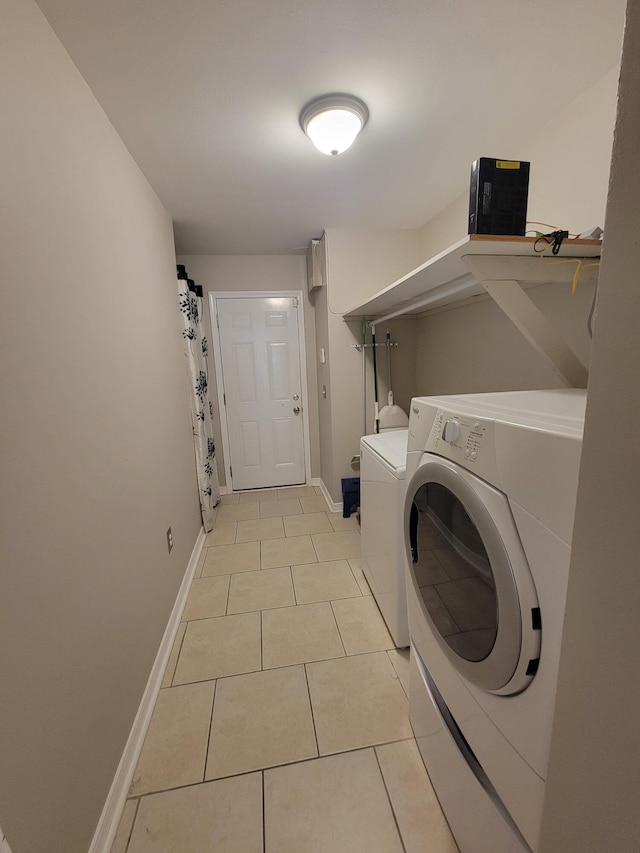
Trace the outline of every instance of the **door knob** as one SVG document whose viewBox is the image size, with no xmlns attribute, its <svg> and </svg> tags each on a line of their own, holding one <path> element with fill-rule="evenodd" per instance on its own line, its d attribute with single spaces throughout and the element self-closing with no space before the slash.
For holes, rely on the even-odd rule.
<svg viewBox="0 0 640 853">
<path fill-rule="evenodd" d="M 295 406 L 293 409 L 293 413 L 297 416 L 300 412 L 300 408 L 299 406 Z"/>
<path fill-rule="evenodd" d="M 299 396 L 296 392 L 296 394 L 293 394 L 293 400 L 297 402 L 299 400 Z"/>
</svg>

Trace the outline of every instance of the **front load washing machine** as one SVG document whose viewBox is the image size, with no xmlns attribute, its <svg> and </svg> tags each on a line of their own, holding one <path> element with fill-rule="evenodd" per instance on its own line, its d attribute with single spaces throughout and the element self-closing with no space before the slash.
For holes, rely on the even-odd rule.
<svg viewBox="0 0 640 853">
<path fill-rule="evenodd" d="M 403 532 L 406 454 L 408 429 L 400 429 L 362 437 L 360 444 L 360 480 L 361 553 L 363 560 L 363 571 L 396 646 L 400 648 L 409 646 L 405 574 L 404 541 Z"/>
<path fill-rule="evenodd" d="M 409 625 L 411 644 L 410 715 L 419 748 L 461 853 L 501 853 L 537 850 L 550 743 L 586 399 L 586 391 L 567 389 L 412 399 L 409 429 L 404 529 Z"/>
</svg>

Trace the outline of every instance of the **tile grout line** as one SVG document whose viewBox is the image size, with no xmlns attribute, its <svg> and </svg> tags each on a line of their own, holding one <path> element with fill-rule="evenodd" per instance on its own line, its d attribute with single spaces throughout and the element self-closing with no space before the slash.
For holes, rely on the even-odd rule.
<svg viewBox="0 0 640 853">
<path fill-rule="evenodd" d="M 124 853 L 128 853 L 129 848 L 134 829 L 137 819 L 141 801 L 141 797 L 138 797 L 136 803 L 134 814 L 130 829 L 128 833 L 124 850 Z M 129 801 L 126 799 L 125 804 Z"/>
<path fill-rule="evenodd" d="M 266 671 L 264 668 L 264 627 L 263 618 L 264 610 L 260 609 L 260 614 L 260 671 Z"/>
<path fill-rule="evenodd" d="M 274 770 L 279 770 L 315 761 L 352 754 L 391 745 L 396 743 L 415 742 L 415 737 L 412 735 L 404 738 L 355 746 L 340 750 L 329 752 L 315 756 L 300 758 L 285 762 L 252 769 L 245 769 L 238 773 L 231 773 L 208 780 L 204 782 L 190 783 L 169 788 L 150 792 L 141 796 L 148 796 L 195 787 L 205 784 L 233 779 L 257 773 L 263 773 Z"/>
<path fill-rule="evenodd" d="M 233 773 L 198 782 L 190 782 L 166 788 L 155 789 L 128 799 L 129 801 L 151 797 L 183 790 L 200 788 L 201 786 L 251 775 L 257 773 L 261 773 L 266 770 L 277 769 L 288 766 L 291 764 L 297 764 L 316 759 L 298 759 L 292 762 L 247 770 L 243 770 L 237 773 Z M 356 749 L 348 751 L 356 751 Z"/>
<path fill-rule="evenodd" d="M 174 681 L 183 647 L 186 635 L 187 628 L 189 623 L 188 619 L 185 623 L 185 629 L 183 633 L 180 641 L 178 650 L 176 656 L 175 663 L 168 686 L 171 687 L 175 686 Z M 157 703 L 157 699 L 154 705 L 154 711 Z"/>
<path fill-rule="evenodd" d="M 262 792 L 261 790 L 262 796 L 262 853 L 266 853 L 266 816 L 265 793 L 265 771 L 263 768 L 261 772 Z"/>
<path fill-rule="evenodd" d="M 197 576 L 199 578 L 201 578 L 203 573 L 209 548 L 211 546 L 204 546 L 202 550 L 202 554 L 200 558 L 201 562 Z"/>
<path fill-rule="evenodd" d="M 229 602 L 230 602 L 231 582 L 232 574 L 230 573 L 228 576 L 227 592 L 226 597 L 224 615 L 228 615 Z"/>
<path fill-rule="evenodd" d="M 328 604 L 329 603 L 331 611 L 338 634 L 344 653 L 344 657 L 351 657 L 347 652 L 343 636 L 342 635 L 333 604 L 333 600 L 329 600 Z"/>
<path fill-rule="evenodd" d="M 350 563 L 350 559 L 354 558 L 346 558 L 345 561 L 353 578 L 360 593 L 360 597 L 364 597 L 364 595 L 353 570 Z M 350 596 L 355 598 L 356 596 Z"/>
<path fill-rule="evenodd" d="M 203 777 L 201 782 L 196 784 L 204 784 L 206 781 L 206 774 L 210 747 L 211 743 L 214 711 L 216 698 L 218 691 L 217 679 L 214 679 L 214 686 L 213 691 L 211 711 L 209 725 L 209 730 L 207 740 L 207 744 L 205 752 L 203 771 Z"/>
<path fill-rule="evenodd" d="M 393 661 L 391 657 L 391 652 L 394 651 L 400 653 L 401 650 L 394 646 L 394 648 L 385 650 L 390 661 L 392 667 L 403 690 L 408 702 L 409 696 L 407 691 L 400 676 L 400 674 Z"/>
<path fill-rule="evenodd" d="M 380 763 L 377 746 L 373 746 L 373 750 L 375 758 L 388 801 L 401 845 L 404 853 L 407 853 L 402 833 L 390 793 L 388 788 L 386 779 Z"/>
<path fill-rule="evenodd" d="M 314 732 L 314 737 L 316 748 L 317 756 L 319 759 L 320 754 L 318 738 L 315 717 L 313 706 L 313 701 L 311 695 L 308 673 L 307 664 L 303 663 L 306 683 L 313 728 Z"/>
<path fill-rule="evenodd" d="M 352 658 L 362 657 L 385 654 L 390 665 L 403 692 L 406 697 L 406 692 L 403 687 L 399 676 L 388 655 L 393 649 L 386 648 L 352 653 L 346 653 L 336 656 L 319 658 L 305 661 L 299 661 L 292 663 L 287 663 L 271 666 L 266 669 L 249 670 L 221 675 L 215 677 L 203 678 L 185 682 L 161 689 L 166 690 L 171 688 L 205 683 L 254 674 L 260 672 L 265 672 L 303 665 L 334 662 Z M 251 611 L 262 615 L 266 611 Z M 318 604 L 333 603 L 329 601 L 325 602 L 314 602 Z M 297 605 L 301 607 L 313 606 L 311 605 Z M 262 655 L 262 636 L 261 638 L 261 659 Z M 342 643 L 342 638 L 338 629 L 339 636 Z M 262 617 L 261 619 L 261 635 L 262 633 Z"/>
<path fill-rule="evenodd" d="M 313 535 L 309 534 L 311 543 L 316 557 L 316 562 L 319 563 L 321 562 L 318 557 L 318 555 L 314 540 L 313 539 Z"/>
<path fill-rule="evenodd" d="M 298 598 L 296 588 L 293 572 L 293 566 L 289 566 L 289 570 L 291 578 L 295 604 L 292 606 L 299 606 Z"/>
</svg>

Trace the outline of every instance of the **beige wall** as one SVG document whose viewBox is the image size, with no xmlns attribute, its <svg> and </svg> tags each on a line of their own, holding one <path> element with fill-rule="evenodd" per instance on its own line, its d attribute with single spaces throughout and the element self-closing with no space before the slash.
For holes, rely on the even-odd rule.
<svg viewBox="0 0 640 853">
<path fill-rule="evenodd" d="M 523 141 L 518 151 L 504 152 L 479 152 L 479 156 L 505 156 L 531 161 L 531 168 L 527 216 L 529 220 L 538 220 L 576 234 L 596 225 L 603 227 L 616 105 L 618 70 L 617 66 L 559 115 L 548 121 L 533 138 Z M 466 191 L 422 228 L 420 251 L 423 261 L 442 251 L 465 236 L 468 230 L 468 194 Z M 552 99 L 546 106 L 548 112 L 553 113 Z M 531 225 L 533 229 L 545 230 L 543 226 Z"/>
<path fill-rule="evenodd" d="M 638 664 L 640 637 L 638 616 L 640 533 L 638 510 L 640 503 L 640 461 L 636 425 L 640 417 L 640 295 L 637 266 L 637 236 L 640 223 L 637 200 L 640 172 L 637 143 L 640 136 L 640 0 L 630 0 L 622 64 L 619 109 L 611 172 L 604 251 L 595 324 L 591 370 L 560 671 L 560 677 L 540 853 L 636 853 L 640 837 L 639 727 L 640 683 Z"/>
<path fill-rule="evenodd" d="M 343 313 L 369 298 L 414 268 L 419 262 L 419 232 L 412 230 L 368 230 L 327 228 L 326 232 L 327 238 L 327 267 L 329 283 L 329 314 L 341 317 Z"/>
<path fill-rule="evenodd" d="M 351 346 L 361 338 L 359 321 L 342 321 L 342 314 L 384 288 L 422 262 L 452 245 L 467 234 L 468 196 L 466 192 L 418 231 L 370 232 L 327 228 L 328 276 L 327 304 L 318 303 L 317 334 L 328 342 L 328 365 L 319 368 L 319 388 L 327 385 L 327 400 L 319 399 L 322 478 L 336 501 L 340 500 L 340 478 L 359 474 L 348 463 L 357 450 L 360 433 L 373 431 L 373 397 L 371 351 L 367 351 L 367 418 L 363 416 L 361 354 Z M 388 324 L 401 345 L 395 350 L 393 371 L 396 401 L 407 409 L 413 395 L 553 387 L 559 387 L 560 380 L 491 300 L 479 298 L 462 307 L 436 311 L 417 319 L 394 320 L 375 329 L 383 340 Z M 493 152 L 505 156 L 519 156 L 532 162 L 528 216 L 577 233 L 595 225 L 603 226 L 616 100 L 618 69 L 614 69 L 559 116 L 548 121 L 534 138 L 524 141 L 519 152 Z M 594 286 L 583 282 L 573 297 L 569 285 L 536 287 L 528 294 L 560 331 L 585 364 L 589 363 L 590 343 L 586 324 L 594 294 Z M 378 397 L 382 405 L 386 397 L 386 365 L 383 359 Z"/>
<path fill-rule="evenodd" d="M 523 144 L 520 152 L 511 152 L 532 161 L 528 216 L 578 233 L 591 226 L 604 226 L 606 196 L 615 114 L 618 70 L 614 69 L 559 116 L 548 122 L 534 139 Z M 562 386 L 560 380 L 493 302 L 485 298 L 473 300 L 469 305 L 433 312 L 416 321 L 417 347 L 416 394 L 462 393 Z M 587 366 L 590 348 L 587 320 L 593 300 L 594 286 L 583 282 L 573 296 L 570 285 L 543 286 L 528 290 L 529 295 Z M 461 197 L 425 226 L 420 235 L 422 258 L 441 251 L 464 236 L 467 229 L 468 197 Z"/>
<path fill-rule="evenodd" d="M 327 400 L 320 399 L 321 423 L 326 426 L 328 419 L 323 419 L 322 406 L 331 406 L 331 437 L 324 441 L 323 448 L 330 448 L 332 458 L 322 460 L 323 480 L 335 502 L 342 501 L 341 478 L 359 476 L 359 469 L 350 464 L 351 458 L 359 453 L 359 440 L 365 428 L 362 389 L 362 353 L 352 346 L 361 341 L 361 324 L 359 320 L 346 322 L 342 319 L 342 313 L 381 289 L 413 268 L 418 262 L 418 231 L 358 231 L 342 229 L 327 229 L 327 312 L 328 351 L 331 385 Z M 394 373 L 400 390 L 398 402 L 406 401 L 415 369 L 414 339 L 411 323 L 393 323 L 394 337 L 400 344 L 393 354 Z M 366 433 L 373 432 L 373 421 L 371 356 L 369 350 Z M 377 336 L 384 340 L 386 326 L 376 328 Z M 371 332 L 367 329 L 367 341 L 371 342 Z"/>
<path fill-rule="evenodd" d="M 315 311 L 317 391 L 320 465 L 320 477 L 323 483 L 331 483 L 333 475 L 333 438 L 332 425 L 333 421 L 332 404 L 332 377 L 329 334 L 328 287 L 324 286 L 311 294 Z M 325 361 L 321 360 L 321 349 L 325 354 Z M 336 364 L 333 369 L 338 369 Z"/>
<path fill-rule="evenodd" d="M 0 33 L 0 156 L 1 356 L 2 374 L 0 646 L 0 822 L 14 853 L 86 853 L 117 767 L 200 527 L 176 288 L 172 228 L 167 215 L 32 0 L 4 0 Z M 172 526 L 175 547 L 169 556 L 164 531 Z"/>
<path fill-rule="evenodd" d="M 302 291 L 306 356 L 308 400 L 308 418 L 312 477 L 320 477 L 320 464 L 316 362 L 316 332 L 313 303 L 307 293 L 306 272 L 306 259 L 302 256 L 234 256 L 184 255 L 178 257 L 178 262 L 184 264 L 190 277 L 204 288 L 205 296 L 206 325 L 210 334 L 209 293 L 255 291 L 265 292 Z M 215 375 L 212 370 L 212 399 L 216 408 L 214 428 L 219 477 L 222 485 L 226 484 Z"/>
<path fill-rule="evenodd" d="M 503 312 L 490 299 L 482 297 L 468 305 L 436 312 L 416 321 L 417 360 L 415 395 L 448 394 L 564 387 L 559 377 L 525 339 Z M 572 297 L 570 284 L 540 286 L 527 291 L 528 295 L 563 336 L 585 365 L 589 364 L 590 341 L 587 330 L 587 321 L 593 301 L 594 284 L 579 284 L 576 294 Z"/>
</svg>

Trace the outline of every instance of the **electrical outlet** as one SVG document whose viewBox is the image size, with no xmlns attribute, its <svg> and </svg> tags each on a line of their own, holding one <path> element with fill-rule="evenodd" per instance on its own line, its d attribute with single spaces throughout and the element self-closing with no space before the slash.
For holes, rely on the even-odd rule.
<svg viewBox="0 0 640 853">
<path fill-rule="evenodd" d="M 170 553 L 173 547 L 173 539 L 172 532 L 171 528 L 168 528 L 166 534 L 168 550 Z"/>
</svg>

